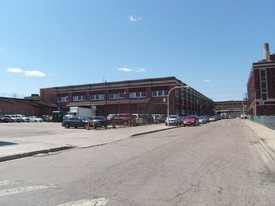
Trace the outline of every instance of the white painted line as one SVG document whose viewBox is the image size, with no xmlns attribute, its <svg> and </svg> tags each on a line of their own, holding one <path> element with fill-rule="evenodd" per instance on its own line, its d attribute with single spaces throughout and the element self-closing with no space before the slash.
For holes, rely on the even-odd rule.
<svg viewBox="0 0 275 206">
<path fill-rule="evenodd" d="M 59 206 L 103 206 L 107 204 L 105 203 L 107 203 L 109 199 L 105 198 L 98 198 L 96 199 L 88 199 L 80 200 L 73 202 L 66 203 L 58 205 Z"/>
<path fill-rule="evenodd" d="M 39 185 L 36 186 L 20 187 L 16 188 L 1 190 L 0 191 L 0 197 L 3 196 L 11 195 L 21 193 L 33 191 L 38 190 L 49 188 L 47 186 Z"/>
<path fill-rule="evenodd" d="M 2 180 L 4 181 L 0 181 L 0 186 L 8 186 L 13 185 L 20 184 L 20 182 L 18 182 L 11 180 Z"/>
</svg>

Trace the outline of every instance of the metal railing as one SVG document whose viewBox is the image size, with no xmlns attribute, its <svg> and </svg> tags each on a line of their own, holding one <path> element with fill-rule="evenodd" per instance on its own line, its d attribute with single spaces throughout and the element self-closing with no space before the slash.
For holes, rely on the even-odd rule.
<svg viewBox="0 0 275 206">
<path fill-rule="evenodd" d="M 270 128 L 275 130 L 275 116 L 249 116 L 249 119 L 255 122 L 257 122 L 266 126 Z"/>
</svg>

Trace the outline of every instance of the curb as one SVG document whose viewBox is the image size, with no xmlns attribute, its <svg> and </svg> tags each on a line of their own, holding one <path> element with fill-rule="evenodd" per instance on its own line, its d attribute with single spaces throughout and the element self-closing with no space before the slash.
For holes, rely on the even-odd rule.
<svg viewBox="0 0 275 206">
<path fill-rule="evenodd" d="M 66 146 L 62 146 L 64 147 L 60 147 L 48 149 L 35 151 L 29 152 L 18 154 L 8 156 L 0 157 L 0 162 L 1 162 L 17 159 L 31 156 L 43 153 L 47 153 L 60 151 L 74 148 L 75 147 Z"/>
<path fill-rule="evenodd" d="M 172 126 L 174 127 L 163 128 L 165 129 L 154 130 L 146 132 L 137 133 L 130 136 L 130 137 L 134 137 L 147 134 L 158 132 L 172 129 L 178 128 L 180 127 Z"/>
</svg>

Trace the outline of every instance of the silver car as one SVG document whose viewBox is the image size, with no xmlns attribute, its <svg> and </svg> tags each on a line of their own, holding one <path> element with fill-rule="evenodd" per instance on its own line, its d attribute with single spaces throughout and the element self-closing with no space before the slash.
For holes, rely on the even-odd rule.
<svg viewBox="0 0 275 206">
<path fill-rule="evenodd" d="M 181 120 L 179 116 L 177 115 L 168 115 L 170 116 L 166 118 L 165 124 L 166 126 L 175 125 L 176 126 L 181 125 Z"/>
</svg>

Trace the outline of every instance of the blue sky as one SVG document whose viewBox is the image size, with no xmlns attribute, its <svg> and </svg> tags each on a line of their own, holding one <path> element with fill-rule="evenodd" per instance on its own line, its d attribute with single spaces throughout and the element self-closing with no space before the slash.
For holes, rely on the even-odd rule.
<svg viewBox="0 0 275 206">
<path fill-rule="evenodd" d="M 275 35 L 274 16 L 275 0 L 269 0 L 159 0 L 0 0 L 0 75 L 1 79 L 0 96 L 24 97 L 34 93 L 39 93 L 40 88 L 115 81 L 174 76 L 215 101 L 232 100 L 239 100 L 243 99 L 249 74 L 253 63 L 263 59 L 263 46 L 265 42 L 269 43 L 271 53 L 275 53 Z"/>
</svg>

